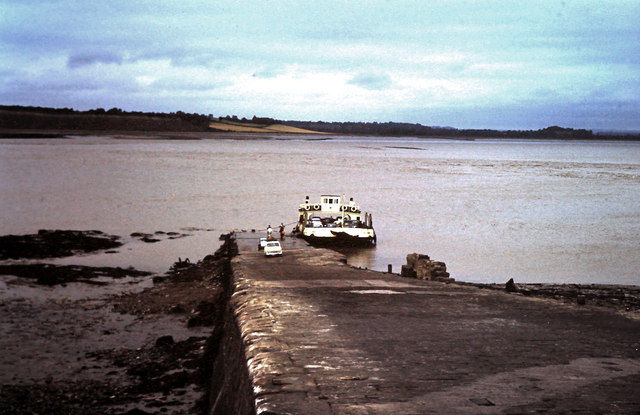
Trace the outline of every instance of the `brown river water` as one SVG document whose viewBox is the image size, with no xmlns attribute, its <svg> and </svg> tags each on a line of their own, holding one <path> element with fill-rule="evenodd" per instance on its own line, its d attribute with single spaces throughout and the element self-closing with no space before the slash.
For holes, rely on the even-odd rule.
<svg viewBox="0 0 640 415">
<path fill-rule="evenodd" d="M 219 247 L 218 236 L 233 229 L 264 230 L 268 225 L 291 224 L 297 219 L 297 207 L 308 194 L 313 201 L 325 193 L 352 196 L 364 211 L 372 212 L 379 243 L 375 248 L 347 252 L 349 264 L 384 271 L 389 263 L 397 273 L 410 252 L 420 252 L 446 263 L 451 275 L 458 280 L 480 282 L 504 282 L 510 278 L 523 282 L 640 284 L 640 143 L 623 142 L 509 141 L 487 140 L 463 141 L 405 138 L 332 137 L 324 140 L 298 136 L 280 136 L 250 140 L 212 139 L 207 140 L 127 140 L 104 137 L 80 137 L 64 139 L 0 140 L 0 234 L 34 233 L 39 229 L 96 229 L 123 236 L 128 243 L 115 254 L 101 254 L 63 259 L 54 262 L 129 267 L 163 273 L 179 257 L 197 260 Z M 127 236 L 134 232 L 157 232 L 180 232 L 190 236 L 148 244 Z"/>
</svg>

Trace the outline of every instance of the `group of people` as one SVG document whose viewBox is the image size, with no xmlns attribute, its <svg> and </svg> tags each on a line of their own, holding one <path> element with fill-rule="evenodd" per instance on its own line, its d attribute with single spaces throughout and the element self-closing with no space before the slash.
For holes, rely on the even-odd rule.
<svg viewBox="0 0 640 415">
<path fill-rule="evenodd" d="M 282 240 L 284 240 L 285 236 L 285 226 L 282 222 L 279 228 L 280 238 Z M 273 230 L 271 226 L 272 225 L 268 225 L 267 232 L 267 238 L 269 239 L 273 238 Z"/>
</svg>

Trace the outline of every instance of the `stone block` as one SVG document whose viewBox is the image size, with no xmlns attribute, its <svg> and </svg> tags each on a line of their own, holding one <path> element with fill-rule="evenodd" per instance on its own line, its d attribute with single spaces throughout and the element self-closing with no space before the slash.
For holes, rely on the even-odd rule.
<svg viewBox="0 0 640 415">
<path fill-rule="evenodd" d="M 433 267 L 436 268 L 440 268 L 444 270 L 446 270 L 446 264 L 443 262 L 436 261 L 432 261 Z"/>
<path fill-rule="evenodd" d="M 415 268 L 415 266 L 418 260 L 430 260 L 429 256 L 422 254 L 412 253 L 407 255 L 407 265 L 412 268 Z"/>
<path fill-rule="evenodd" d="M 444 262 L 432 261 L 428 255 L 413 253 L 407 255 L 407 265 L 403 265 L 401 275 L 403 276 L 416 278 L 424 280 L 448 280 L 449 274 L 446 270 L 446 265 Z"/>
<path fill-rule="evenodd" d="M 406 265 L 402 265 L 401 270 L 401 275 L 402 277 L 411 278 L 417 278 L 416 272 L 410 266 Z"/>
</svg>

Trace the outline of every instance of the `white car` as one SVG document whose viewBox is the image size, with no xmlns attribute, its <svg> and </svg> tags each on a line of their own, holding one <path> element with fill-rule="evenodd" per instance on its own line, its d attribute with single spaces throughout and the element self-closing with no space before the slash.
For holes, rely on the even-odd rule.
<svg viewBox="0 0 640 415">
<path fill-rule="evenodd" d="M 311 223 L 313 228 L 319 228 L 323 227 L 323 224 L 320 218 L 316 217 L 312 217 L 314 218 L 311 218 Z"/>
<path fill-rule="evenodd" d="M 266 256 L 275 256 L 282 255 L 282 249 L 280 244 L 279 241 L 268 241 L 265 246 L 264 248 L 264 252 Z"/>
<path fill-rule="evenodd" d="M 258 249 L 260 250 L 264 249 L 267 243 L 267 238 L 265 237 L 261 237 L 259 240 Z"/>
</svg>

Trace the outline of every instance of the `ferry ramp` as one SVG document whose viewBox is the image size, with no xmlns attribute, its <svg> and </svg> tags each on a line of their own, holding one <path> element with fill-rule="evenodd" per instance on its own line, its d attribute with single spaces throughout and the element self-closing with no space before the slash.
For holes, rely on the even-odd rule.
<svg viewBox="0 0 640 415">
<path fill-rule="evenodd" d="M 349 267 L 340 254 L 330 250 L 312 248 L 299 239 L 286 238 L 283 257 L 266 258 L 257 248 L 259 234 L 239 233 L 236 237 L 240 253 L 232 260 L 234 294 L 230 300 L 239 330 L 257 413 L 267 414 L 512 414 L 538 412 L 557 413 L 638 413 L 640 406 L 640 322 L 605 310 L 459 285 L 402 278 L 397 275 Z"/>
</svg>

